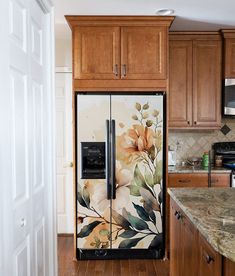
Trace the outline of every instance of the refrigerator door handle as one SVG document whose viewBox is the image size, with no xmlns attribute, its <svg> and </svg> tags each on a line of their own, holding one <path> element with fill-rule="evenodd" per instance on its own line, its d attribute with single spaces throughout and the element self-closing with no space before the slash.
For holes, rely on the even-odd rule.
<svg viewBox="0 0 235 276">
<path fill-rule="evenodd" d="M 106 175 L 107 199 L 111 199 L 112 197 L 112 187 L 110 181 L 110 162 L 111 158 L 110 153 L 110 121 L 108 120 L 106 120 L 106 144 L 105 142 L 106 150 L 106 155 L 105 153 L 106 159 L 105 161 L 106 165 Z"/>
<path fill-rule="evenodd" d="M 115 130 L 115 120 L 111 120 L 111 176 L 112 194 L 112 199 L 115 199 L 116 197 L 116 143 L 115 139 L 116 135 Z"/>
</svg>

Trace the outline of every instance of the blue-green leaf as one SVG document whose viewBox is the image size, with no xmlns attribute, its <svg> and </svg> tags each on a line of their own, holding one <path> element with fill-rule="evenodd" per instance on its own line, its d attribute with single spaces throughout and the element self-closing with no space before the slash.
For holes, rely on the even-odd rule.
<svg viewBox="0 0 235 276">
<path fill-rule="evenodd" d="M 87 236 L 92 232 L 95 227 L 101 223 L 101 221 L 95 221 L 87 225 L 85 225 L 77 235 L 78 238 L 82 238 Z"/>
<path fill-rule="evenodd" d="M 125 208 L 124 207 L 122 213 L 124 218 L 125 218 L 130 222 L 131 226 L 138 230 L 144 230 L 149 229 L 148 224 L 143 220 L 130 214 L 130 212 L 127 212 Z"/>
<path fill-rule="evenodd" d="M 121 234 L 120 233 L 119 237 L 126 238 L 130 238 L 136 235 L 138 232 L 137 232 L 133 230 L 126 230 Z"/>
<path fill-rule="evenodd" d="M 140 238 L 130 239 L 123 240 L 119 245 L 119 248 L 122 249 L 131 248 L 135 246 L 139 241 L 143 239 L 143 237 Z"/>
<path fill-rule="evenodd" d="M 150 221 L 150 220 L 149 216 L 145 209 L 141 206 L 134 203 L 133 204 L 134 206 L 140 218 L 141 218 L 146 221 Z"/>
</svg>

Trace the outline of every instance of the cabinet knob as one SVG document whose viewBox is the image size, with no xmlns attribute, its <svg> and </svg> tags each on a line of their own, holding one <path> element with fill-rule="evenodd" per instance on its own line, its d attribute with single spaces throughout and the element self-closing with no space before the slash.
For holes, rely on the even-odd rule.
<svg viewBox="0 0 235 276">
<path fill-rule="evenodd" d="M 205 258 L 207 263 L 210 264 L 212 262 L 214 262 L 214 258 L 209 255 L 206 255 Z"/>
<path fill-rule="evenodd" d="M 118 76 L 118 64 L 115 64 L 114 66 L 114 70 L 113 71 L 116 77 Z"/>
<path fill-rule="evenodd" d="M 126 64 L 123 64 L 122 67 L 122 78 L 126 77 Z"/>
<path fill-rule="evenodd" d="M 195 120 L 194 122 L 195 126 L 197 123 Z"/>
<path fill-rule="evenodd" d="M 187 121 L 187 124 L 190 125 L 190 121 Z"/>
<path fill-rule="evenodd" d="M 179 211 L 175 211 L 175 215 L 177 219 L 177 220 L 181 219 L 182 216 L 180 212 Z"/>
</svg>

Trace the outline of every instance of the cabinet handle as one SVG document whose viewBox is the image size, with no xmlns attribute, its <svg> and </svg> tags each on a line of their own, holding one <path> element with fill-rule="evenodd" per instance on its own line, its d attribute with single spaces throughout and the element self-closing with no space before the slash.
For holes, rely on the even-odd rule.
<svg viewBox="0 0 235 276">
<path fill-rule="evenodd" d="M 180 178 L 179 182 L 182 183 L 190 183 L 191 181 L 189 178 L 188 180 L 186 179 L 181 180 Z"/>
<path fill-rule="evenodd" d="M 181 219 L 182 216 L 180 212 L 179 211 L 175 211 L 175 215 L 177 219 L 177 220 Z"/>
<path fill-rule="evenodd" d="M 116 77 L 118 76 L 118 64 L 115 64 L 114 67 L 114 71 L 113 71 Z"/>
<path fill-rule="evenodd" d="M 126 64 L 123 64 L 122 67 L 122 76 L 123 78 L 126 77 Z"/>
<path fill-rule="evenodd" d="M 214 262 L 214 258 L 207 254 L 205 257 L 205 259 L 207 263 L 207 264 L 211 264 L 209 263 Z"/>
</svg>

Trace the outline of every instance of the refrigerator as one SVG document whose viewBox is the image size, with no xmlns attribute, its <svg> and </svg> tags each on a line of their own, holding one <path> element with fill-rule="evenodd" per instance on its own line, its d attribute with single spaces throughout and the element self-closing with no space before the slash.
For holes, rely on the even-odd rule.
<svg viewBox="0 0 235 276">
<path fill-rule="evenodd" d="M 76 226 L 77 240 L 77 259 L 108 259 L 151 258 L 155 259 L 163 258 L 164 254 L 165 235 L 164 231 L 165 221 L 165 175 L 166 161 L 165 157 L 166 105 L 165 92 L 149 92 L 124 94 L 115 92 L 109 94 L 100 92 L 92 93 L 78 92 L 76 96 L 76 164 L 76 206 L 77 222 Z"/>
</svg>

